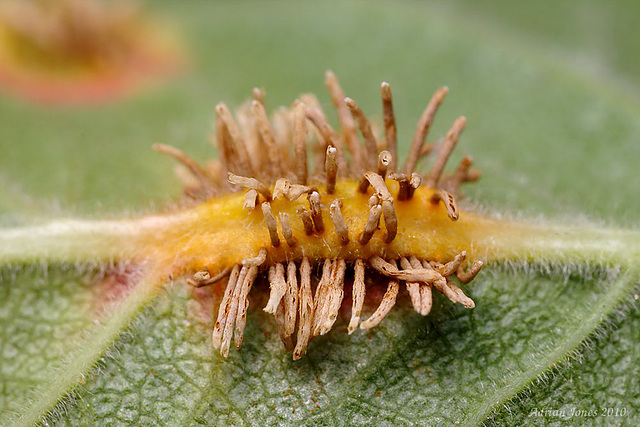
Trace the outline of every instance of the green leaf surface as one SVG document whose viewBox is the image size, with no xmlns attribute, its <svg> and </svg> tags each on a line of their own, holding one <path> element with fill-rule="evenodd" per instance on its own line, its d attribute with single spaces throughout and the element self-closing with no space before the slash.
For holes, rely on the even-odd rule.
<svg viewBox="0 0 640 427">
<path fill-rule="evenodd" d="M 207 142 L 214 106 L 222 100 L 235 107 L 248 98 L 254 85 L 267 89 L 267 108 L 286 105 L 301 93 L 315 92 L 330 111 L 322 72 L 334 69 L 346 91 L 370 115 L 380 116 L 379 82 L 392 83 L 402 152 L 406 153 L 416 121 L 435 87 L 446 84 L 451 91 L 431 134 L 435 140 L 460 113 L 469 120 L 456 157 L 471 153 L 484 178 L 466 192 L 474 209 L 528 218 L 540 222 L 637 227 L 640 202 L 637 192 L 640 127 L 640 61 L 634 51 L 640 7 L 631 2 L 547 2 L 309 3 L 270 2 L 212 3 L 185 1 L 152 4 L 182 26 L 192 54 L 191 70 L 171 82 L 144 89 L 122 101 L 103 106 L 54 110 L 32 106 L 7 96 L 0 98 L 0 224 L 6 228 L 71 216 L 96 218 L 134 216 L 163 209 L 179 196 L 179 184 L 170 172 L 173 164 L 148 148 L 157 141 L 173 144 L 201 159 L 216 153 Z M 467 290 L 478 306 L 469 311 L 440 299 L 429 318 L 415 314 L 402 291 L 398 306 L 377 329 L 347 336 L 345 312 L 330 335 L 314 339 L 306 357 L 295 363 L 281 346 L 272 318 L 261 311 L 266 288 L 254 288 L 243 347 L 225 361 L 210 349 L 211 314 L 221 290 L 195 292 L 179 281 L 153 295 L 124 284 L 134 272 L 107 265 L 5 265 L 0 267 L 0 425 L 35 421 L 55 406 L 47 420 L 69 425 L 370 424 L 560 424 L 637 425 L 640 421 L 638 270 L 635 266 L 568 265 L 558 258 L 554 264 L 490 265 Z M 381 293 L 370 292 L 369 303 L 374 306 Z"/>
</svg>

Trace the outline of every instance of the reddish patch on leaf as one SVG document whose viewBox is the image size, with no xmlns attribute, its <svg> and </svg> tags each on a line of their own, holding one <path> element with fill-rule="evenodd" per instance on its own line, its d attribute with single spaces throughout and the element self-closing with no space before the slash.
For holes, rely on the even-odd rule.
<svg viewBox="0 0 640 427">
<path fill-rule="evenodd" d="M 189 314 L 194 316 L 204 324 L 210 325 L 214 314 L 212 307 L 217 307 L 220 303 L 223 297 L 224 291 L 224 286 L 210 286 L 198 288 L 193 288 L 192 290 L 194 297 L 195 304 L 190 306 L 190 312 Z"/>
<path fill-rule="evenodd" d="M 112 307 L 118 304 L 126 298 L 131 292 L 142 276 L 142 270 L 140 266 L 132 264 L 119 264 L 102 273 L 95 279 L 96 281 L 93 291 L 94 296 L 93 301 L 93 312 L 98 319 L 111 311 Z"/>
</svg>

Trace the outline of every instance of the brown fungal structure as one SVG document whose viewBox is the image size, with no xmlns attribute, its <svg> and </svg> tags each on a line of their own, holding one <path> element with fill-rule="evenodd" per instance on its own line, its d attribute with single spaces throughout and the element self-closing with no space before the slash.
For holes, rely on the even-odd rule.
<svg viewBox="0 0 640 427">
<path fill-rule="evenodd" d="M 215 139 L 220 157 L 202 167 L 177 149 L 156 144 L 156 150 L 174 157 L 181 165 L 186 197 L 197 202 L 235 192 L 243 196 L 238 199 L 250 221 L 258 221 L 263 230 L 257 236 L 246 236 L 261 248 L 252 258 L 240 259 L 227 266 L 212 265 L 190 273 L 189 283 L 199 287 L 219 283 L 225 288 L 213 329 L 213 345 L 226 358 L 233 338 L 236 349 L 242 344 L 251 287 L 258 278 L 265 278 L 271 287 L 265 311 L 274 316 L 280 338 L 295 360 L 303 357 L 312 337 L 327 334 L 333 327 L 344 302 L 345 286 L 351 285 L 351 314 L 347 332 L 376 327 L 393 308 L 400 292 L 405 288 L 416 311 L 425 317 L 432 309 L 434 290 L 466 308 L 474 308 L 474 303 L 458 286 L 472 281 L 484 264 L 480 261 L 470 262 L 466 250 L 435 252 L 433 256 L 419 256 L 410 249 L 421 243 L 411 240 L 409 227 L 430 225 L 417 222 L 403 226 L 406 216 L 420 217 L 419 209 L 433 211 L 450 223 L 458 221 L 460 214 L 457 203 L 460 185 L 478 179 L 479 174 L 471 169 L 472 159 L 466 156 L 452 175 L 444 175 L 445 166 L 466 124 L 464 117 L 459 117 L 438 147 L 425 141 L 436 113 L 448 91 L 445 87 L 437 90 L 421 117 L 405 163 L 401 167 L 397 161 L 397 133 L 390 85 L 384 82 L 381 87 L 384 137 L 378 138 L 370 121 L 356 102 L 346 96 L 333 73 L 327 72 L 326 83 L 340 122 L 340 132 L 332 127 L 315 97 L 306 95 L 295 101 L 291 109 L 280 109 L 269 121 L 264 104 L 264 91 L 256 89 L 252 101 L 239 109 L 235 119 L 224 103 L 216 106 Z M 365 315 L 365 297 L 372 278 L 385 278 L 386 291 L 373 313 Z M 419 163 L 435 152 L 432 168 L 424 174 L 418 170 Z"/>
</svg>

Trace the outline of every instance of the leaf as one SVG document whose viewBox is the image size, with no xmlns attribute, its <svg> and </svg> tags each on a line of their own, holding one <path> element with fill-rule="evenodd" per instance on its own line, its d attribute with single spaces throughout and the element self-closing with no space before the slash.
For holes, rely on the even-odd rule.
<svg viewBox="0 0 640 427">
<path fill-rule="evenodd" d="M 472 153 L 484 176 L 469 197 L 494 210 L 561 222 L 605 221 L 615 225 L 636 225 L 640 199 L 629 196 L 636 193 L 640 101 L 637 83 L 628 80 L 638 68 L 634 59 L 602 60 L 633 39 L 628 32 L 584 46 L 571 38 L 593 26 L 560 18 L 566 6 L 548 3 L 542 13 L 522 4 L 504 9 L 469 2 L 448 6 L 437 4 L 331 3 L 311 6 L 286 3 L 157 4 L 181 23 L 193 42 L 194 71 L 164 87 L 147 91 L 118 104 L 89 109 L 45 110 L 0 98 L 0 183 L 0 216 L 7 225 L 68 214 L 114 217 L 152 211 L 178 195 L 178 182 L 168 173 L 173 165 L 148 149 L 156 140 L 174 144 L 195 155 L 209 156 L 206 135 L 216 101 L 239 105 L 255 86 L 266 87 L 268 108 L 290 103 L 300 93 L 313 91 L 329 104 L 321 83 L 324 69 L 334 69 L 347 92 L 370 114 L 379 114 L 378 85 L 383 79 L 392 83 L 404 152 L 416 120 L 435 86 L 447 84 L 451 91 L 431 137 L 436 138 L 459 113 L 470 119 L 457 156 Z M 600 265 L 521 265 L 517 267 L 493 266 L 469 290 L 477 305 L 471 312 L 439 300 L 434 313 L 425 319 L 410 311 L 407 296 L 377 330 L 347 336 L 344 315 L 333 332 L 313 342 L 307 357 L 295 363 L 281 347 L 271 318 L 258 309 L 264 289 L 255 289 L 243 348 L 224 361 L 210 350 L 212 295 L 196 293 L 177 281 L 155 297 L 126 281 L 99 281 L 105 267 L 47 266 L 3 266 L 1 280 L 0 425 L 19 416 L 36 416 L 84 376 L 70 399 L 64 400 L 52 418 L 68 424 L 166 424 L 279 423 L 364 424 L 376 421 L 405 424 L 481 423 L 638 422 L 638 350 L 637 270 Z M 593 3 L 575 6 L 583 16 L 598 15 L 605 6 Z M 605 69 L 594 73 L 564 52 L 573 52 Z M 595 416 L 568 417 L 572 409 L 597 411 Z M 606 16 L 634 15 L 621 4 Z M 609 408 L 627 411 L 619 418 L 600 412 Z M 553 36 L 546 25 L 566 32 Z M 97 369 L 87 369 L 100 356 Z M 131 271 L 114 276 L 130 278 Z"/>
</svg>

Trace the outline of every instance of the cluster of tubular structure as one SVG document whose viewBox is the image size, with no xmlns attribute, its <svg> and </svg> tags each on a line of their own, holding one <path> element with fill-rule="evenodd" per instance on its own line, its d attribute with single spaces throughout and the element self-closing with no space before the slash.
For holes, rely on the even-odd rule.
<svg viewBox="0 0 640 427">
<path fill-rule="evenodd" d="M 0 6 L 0 21 L 11 33 L 34 45 L 34 49 L 41 53 L 56 56 L 58 60 L 80 60 L 93 61 L 92 66 L 97 66 L 98 62 L 121 61 L 132 47 L 127 45 L 133 42 L 126 37 L 136 26 L 140 26 L 140 6 L 131 2 L 122 2 L 110 3 L 92 0 L 45 0 L 35 2 L 5 1 Z"/>
<path fill-rule="evenodd" d="M 425 316 L 432 308 L 432 292 L 434 288 L 455 303 L 471 309 L 475 304 L 451 280 L 454 276 L 463 285 L 473 280 L 484 264 L 477 260 L 464 270 L 466 252 L 461 252 L 446 264 L 409 255 L 390 260 L 376 254 L 369 258 L 312 260 L 306 256 L 271 265 L 267 262 L 269 250 L 285 244 L 293 249 L 298 242 L 290 223 L 299 220 L 306 235 L 320 235 L 335 232 L 341 245 L 346 245 L 353 241 L 366 246 L 383 223 L 385 231 L 382 240 L 387 245 L 397 237 L 398 225 L 395 203 L 411 200 L 420 184 L 434 189 L 430 202 L 434 204 L 443 203 L 449 218 L 454 222 L 460 217 L 455 196 L 462 183 L 478 180 L 479 174 L 471 169 L 472 159 L 467 155 L 452 174 L 443 176 L 444 167 L 465 125 L 465 117 L 458 118 L 444 139 L 437 144 L 426 143 L 426 137 L 436 112 L 448 91 L 443 87 L 436 91 L 419 121 L 406 162 L 401 169 L 396 163 L 397 153 L 396 126 L 390 86 L 383 82 L 381 89 L 385 139 L 377 139 L 371 124 L 355 101 L 345 96 L 334 74 L 328 71 L 326 82 L 342 128 L 338 133 L 329 124 L 316 98 L 311 95 L 302 96 L 290 110 L 279 110 L 269 121 L 264 105 L 264 92 L 256 88 L 252 102 L 241 108 L 234 119 L 224 103 L 216 107 L 216 141 L 221 157 L 203 167 L 175 148 L 157 144 L 156 150 L 170 155 L 180 161 L 186 196 L 196 200 L 202 200 L 222 193 L 244 191 L 244 208 L 262 212 L 270 246 L 265 247 L 253 258 L 243 260 L 232 268 L 213 274 L 206 270 L 195 273 L 190 282 L 196 286 L 210 285 L 228 277 L 226 290 L 218 311 L 213 333 L 213 344 L 226 358 L 233 338 L 236 349 L 242 344 L 251 287 L 259 275 L 266 275 L 270 286 L 270 296 L 265 311 L 274 315 L 281 340 L 296 360 L 304 355 L 312 337 L 325 334 L 332 329 L 343 301 L 345 276 L 348 267 L 353 268 L 352 308 L 348 331 L 371 328 L 379 324 L 395 304 L 401 283 L 405 284 L 415 310 Z M 366 194 L 370 191 L 368 218 L 361 230 L 349 230 L 342 212 L 342 202 L 335 197 L 328 208 L 333 227 L 324 224 L 322 197 L 334 194 L 341 177 L 359 180 L 355 191 Z M 361 320 L 366 289 L 365 272 L 367 267 L 389 279 L 387 289 L 377 309 L 365 320 Z M 271 202 L 279 197 L 294 201 L 305 196 L 309 205 L 298 207 L 295 219 L 284 212 L 274 215 Z M 425 175 L 415 172 L 419 161 L 432 152 L 436 153 L 431 170 Z M 392 196 L 385 180 L 397 181 L 398 193 Z M 357 128 L 365 141 L 362 145 Z"/>
</svg>

